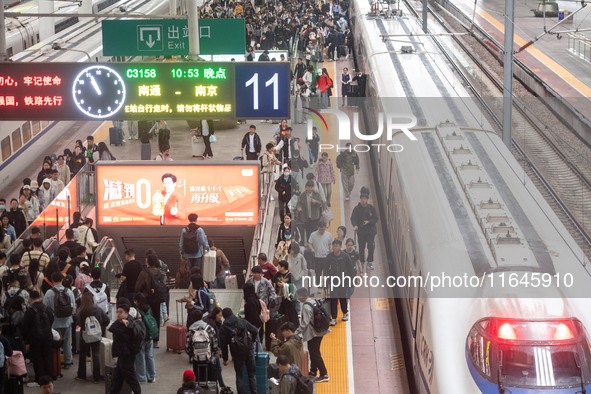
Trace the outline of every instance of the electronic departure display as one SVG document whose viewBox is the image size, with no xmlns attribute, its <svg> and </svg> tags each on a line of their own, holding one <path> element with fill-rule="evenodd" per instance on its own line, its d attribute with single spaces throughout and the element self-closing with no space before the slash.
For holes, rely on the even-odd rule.
<svg viewBox="0 0 591 394">
<path fill-rule="evenodd" d="M 4 63 L 0 71 L 0 118 L 18 120 L 61 120 L 116 119 L 120 120 L 232 118 L 267 119 L 289 117 L 289 64 L 285 62 L 253 63 L 235 63 L 193 62 L 186 63 Z"/>
</svg>

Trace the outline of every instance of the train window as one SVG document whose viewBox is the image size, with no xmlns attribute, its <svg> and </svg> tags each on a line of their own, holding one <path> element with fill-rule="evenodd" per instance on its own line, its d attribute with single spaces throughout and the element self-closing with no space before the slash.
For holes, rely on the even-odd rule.
<svg viewBox="0 0 591 394">
<path fill-rule="evenodd" d="M 22 141 L 20 133 L 20 128 L 18 128 L 12 132 L 12 147 L 13 151 L 17 151 L 22 145 Z"/>
<path fill-rule="evenodd" d="M 483 337 L 475 327 L 473 327 L 468 338 L 468 350 L 471 360 L 480 372 L 490 377 L 491 372 L 490 369 L 490 352 L 491 342 Z"/>
<path fill-rule="evenodd" d="M 24 122 L 22 126 L 22 132 L 23 144 L 27 143 L 31 138 L 31 123 L 29 122 Z"/>
<path fill-rule="evenodd" d="M 12 153 L 11 148 L 10 140 L 10 136 L 7 136 L 1 141 L 0 146 L 2 154 L 2 160 L 4 161 L 8 159 Z"/>
<path fill-rule="evenodd" d="M 33 121 L 32 123 L 32 127 L 33 135 L 37 135 L 40 131 L 41 130 L 41 126 L 39 121 Z"/>
<path fill-rule="evenodd" d="M 72 17 L 64 20 L 60 22 L 55 25 L 55 33 L 58 33 L 75 24 L 79 21 L 78 17 Z"/>
</svg>

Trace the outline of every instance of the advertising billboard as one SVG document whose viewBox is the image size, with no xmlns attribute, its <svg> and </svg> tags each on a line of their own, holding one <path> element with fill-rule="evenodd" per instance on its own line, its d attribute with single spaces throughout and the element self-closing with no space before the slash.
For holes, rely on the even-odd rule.
<svg viewBox="0 0 591 394">
<path fill-rule="evenodd" d="M 195 213 L 199 216 L 197 224 L 207 226 L 254 226 L 258 223 L 259 201 L 259 168 L 257 164 L 201 164 L 177 162 L 173 164 L 122 162 L 103 163 L 99 162 L 96 166 L 97 194 L 97 218 L 99 226 L 131 226 L 187 225 L 189 213 Z"/>
<path fill-rule="evenodd" d="M 33 226 L 43 227 L 43 225 L 52 226 L 59 225 L 60 227 L 69 222 L 69 218 L 77 209 L 77 201 L 76 180 L 73 179 L 40 214 L 31 224 Z"/>
</svg>

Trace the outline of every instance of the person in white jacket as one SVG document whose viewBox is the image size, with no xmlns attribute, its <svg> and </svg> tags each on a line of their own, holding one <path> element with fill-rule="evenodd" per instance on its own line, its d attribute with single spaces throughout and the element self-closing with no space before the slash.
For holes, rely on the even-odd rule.
<svg viewBox="0 0 591 394">
<path fill-rule="evenodd" d="M 85 223 L 78 227 L 78 243 L 86 248 L 86 252 L 89 257 L 93 255 L 93 250 L 98 244 L 97 240 L 96 240 L 92 230 L 92 219 L 86 218 Z"/>
</svg>

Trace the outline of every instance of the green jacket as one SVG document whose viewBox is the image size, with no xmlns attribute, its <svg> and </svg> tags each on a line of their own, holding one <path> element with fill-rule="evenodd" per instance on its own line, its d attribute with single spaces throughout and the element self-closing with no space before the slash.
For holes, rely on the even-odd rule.
<svg viewBox="0 0 591 394">
<path fill-rule="evenodd" d="M 303 222 L 307 222 L 311 220 L 317 220 L 321 218 L 322 210 L 323 203 L 320 194 L 314 191 L 309 194 L 305 192 L 301 194 L 298 200 L 297 209 L 301 209 L 302 214 L 301 218 Z M 313 199 L 310 205 L 311 209 L 309 211 L 307 201 L 308 197 L 309 198 Z"/>
<path fill-rule="evenodd" d="M 303 357 L 304 359 L 303 343 L 301 337 L 294 335 L 284 342 L 282 342 L 276 339 L 271 342 L 271 352 L 277 357 L 281 355 L 285 355 L 288 359 L 290 364 L 296 364 L 300 370 L 303 366 Z"/>
</svg>

